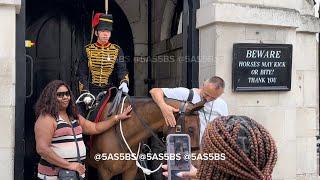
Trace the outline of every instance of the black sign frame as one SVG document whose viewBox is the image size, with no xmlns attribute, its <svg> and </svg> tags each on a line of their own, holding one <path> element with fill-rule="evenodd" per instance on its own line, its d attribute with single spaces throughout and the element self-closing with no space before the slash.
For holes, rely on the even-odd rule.
<svg viewBox="0 0 320 180">
<path fill-rule="evenodd" d="M 232 78 L 232 87 L 233 91 L 239 92 L 262 91 L 290 91 L 291 89 L 292 60 L 292 51 L 293 47 L 292 44 L 274 44 L 240 43 L 235 43 L 233 46 Z M 270 56 L 271 53 L 262 56 L 260 52 L 260 57 L 256 58 L 248 58 L 247 50 L 260 50 L 259 52 L 266 50 L 270 52 L 273 51 L 273 56 Z M 264 61 L 264 65 L 269 65 L 274 67 L 261 67 Z M 238 67 L 242 64 L 250 66 L 248 67 Z M 285 67 L 275 67 L 279 65 L 280 64 Z M 275 52 L 282 51 L 276 55 L 275 57 Z M 268 85 L 271 80 L 273 85 Z M 262 73 L 269 73 L 267 75 Z M 274 58 L 276 57 L 280 57 L 282 58 Z"/>
</svg>

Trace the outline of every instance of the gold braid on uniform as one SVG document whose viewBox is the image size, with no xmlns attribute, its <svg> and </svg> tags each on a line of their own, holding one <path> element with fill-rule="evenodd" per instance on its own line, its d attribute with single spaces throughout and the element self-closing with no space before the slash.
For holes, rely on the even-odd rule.
<svg viewBox="0 0 320 180">
<path fill-rule="evenodd" d="M 210 161 L 201 161 L 200 164 L 197 175 L 197 179 L 202 179 L 210 180 L 214 179 L 219 180 L 230 180 L 228 179 L 237 180 L 272 180 L 271 175 L 277 160 L 277 151 L 275 142 L 268 131 L 261 125 L 255 121 L 245 116 L 229 116 L 225 117 L 220 117 L 216 119 L 208 124 L 202 139 L 202 153 L 224 153 L 226 160 Z"/>
<path fill-rule="evenodd" d="M 108 81 L 110 76 L 114 69 L 115 64 L 119 53 L 119 47 L 113 44 L 111 44 L 107 47 L 99 46 L 95 44 L 91 44 L 87 45 L 86 50 L 88 57 L 88 65 L 91 76 L 91 83 L 96 85 L 99 86 L 103 86 L 108 84 L 109 82 Z"/>
</svg>

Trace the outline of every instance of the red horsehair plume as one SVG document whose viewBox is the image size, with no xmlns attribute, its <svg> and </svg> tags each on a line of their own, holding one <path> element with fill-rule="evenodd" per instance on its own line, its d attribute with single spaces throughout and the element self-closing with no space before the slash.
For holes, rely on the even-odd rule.
<svg viewBox="0 0 320 180">
<path fill-rule="evenodd" d="M 98 25 L 100 16 L 104 13 L 96 13 L 92 21 L 92 28 L 94 28 Z"/>
</svg>

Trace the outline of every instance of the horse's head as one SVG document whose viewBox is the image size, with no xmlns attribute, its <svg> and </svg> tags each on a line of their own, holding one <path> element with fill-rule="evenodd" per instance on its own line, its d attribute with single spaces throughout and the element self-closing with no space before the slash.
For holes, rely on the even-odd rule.
<svg viewBox="0 0 320 180">
<path fill-rule="evenodd" d="M 189 103 L 188 104 L 186 110 L 185 114 L 186 113 L 188 115 L 197 114 L 197 110 L 198 111 L 203 108 L 205 103 L 207 102 L 205 101 L 201 101 L 195 104 Z"/>
<path fill-rule="evenodd" d="M 198 111 L 203 108 L 206 101 L 202 101 L 195 104 L 189 103 L 188 102 L 185 106 L 186 108 L 184 114 L 176 113 L 174 113 L 175 118 L 178 124 L 178 118 L 182 118 L 183 125 L 183 133 L 189 134 L 189 135 L 191 139 L 191 145 L 193 149 L 197 149 L 199 148 L 200 140 L 199 141 L 200 133 L 200 124 L 198 115 Z M 184 102 L 178 101 L 167 101 L 168 104 L 177 109 L 181 108 L 181 105 L 184 105 Z M 163 130 L 164 134 L 175 133 L 176 133 L 176 128 L 172 128 L 164 125 Z"/>
</svg>

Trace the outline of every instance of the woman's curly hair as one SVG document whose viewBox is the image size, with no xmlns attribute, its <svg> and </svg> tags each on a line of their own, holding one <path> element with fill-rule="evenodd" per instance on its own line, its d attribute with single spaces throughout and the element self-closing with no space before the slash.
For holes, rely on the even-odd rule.
<svg viewBox="0 0 320 180">
<path fill-rule="evenodd" d="M 277 160 L 277 149 L 274 140 L 268 131 L 261 125 L 252 119 L 245 116 L 228 116 L 217 118 L 208 124 L 202 139 L 201 153 L 216 153 L 225 154 L 225 160 L 211 161 L 201 161 L 197 175 L 197 179 L 206 179 L 229 180 L 229 179 L 236 180 L 272 180 L 271 175 Z"/>
<path fill-rule="evenodd" d="M 36 103 L 35 107 L 35 111 L 36 117 L 37 118 L 41 115 L 50 115 L 55 118 L 58 119 L 59 115 L 59 103 L 57 99 L 57 91 L 59 87 L 64 86 L 69 90 L 70 94 L 70 99 L 69 104 L 66 110 L 68 115 L 69 116 L 75 118 L 73 119 L 78 119 L 78 113 L 79 115 L 75 102 L 74 97 L 70 88 L 68 84 L 63 81 L 59 80 L 55 80 L 51 82 L 43 89 L 43 90 L 39 98 Z"/>
</svg>

